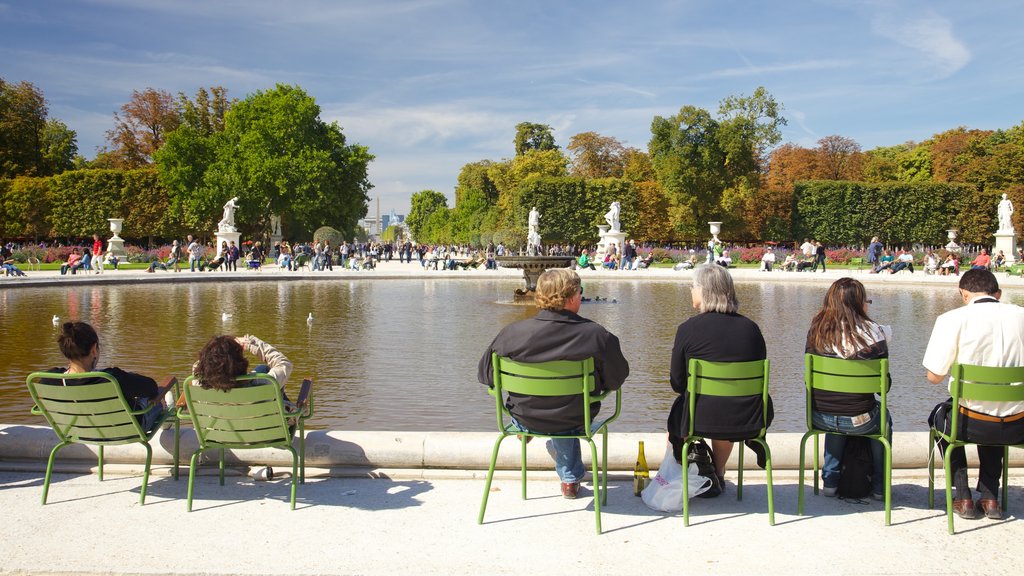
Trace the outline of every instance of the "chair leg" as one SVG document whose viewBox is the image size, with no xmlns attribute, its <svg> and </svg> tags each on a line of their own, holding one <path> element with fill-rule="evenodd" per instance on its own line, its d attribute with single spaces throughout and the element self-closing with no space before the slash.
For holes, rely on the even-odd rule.
<svg viewBox="0 0 1024 576">
<path fill-rule="evenodd" d="M 953 502 L 952 487 L 951 460 L 952 451 L 953 446 L 948 446 L 944 452 L 943 460 L 946 488 L 946 504 L 948 531 L 950 535 L 954 534 Z"/>
<path fill-rule="evenodd" d="M 501 443 L 506 436 L 505 434 L 500 434 L 496 440 L 494 445 L 486 479 L 484 492 L 478 516 L 478 524 L 482 524 L 484 517 L 490 491 L 491 486 L 496 464 L 496 460 Z"/>
<path fill-rule="evenodd" d="M 805 455 L 806 447 L 806 442 L 813 433 L 809 431 L 802 436 L 800 444 L 799 461 L 798 501 L 798 515 L 803 515 L 804 504 Z"/>
<path fill-rule="evenodd" d="M 219 452 L 219 484 L 224 487 L 225 458 L 225 449 L 220 447 Z"/>
<path fill-rule="evenodd" d="M 883 444 L 884 452 L 884 494 L 885 516 L 885 526 L 891 526 L 891 490 L 892 468 L 892 449 L 891 444 L 885 436 L 879 436 L 878 440 Z"/>
<path fill-rule="evenodd" d="M 813 476 L 814 482 L 814 489 L 813 491 L 816 496 L 819 492 L 819 474 L 820 469 L 819 456 L 820 452 L 819 441 L 819 434 L 814 434 L 814 472 Z"/>
<path fill-rule="evenodd" d="M 527 500 L 527 440 L 528 436 L 524 435 L 520 435 L 521 452 L 521 456 L 520 460 L 521 464 L 521 495 L 523 500 Z"/>
<path fill-rule="evenodd" d="M 69 443 L 63 442 L 55 446 L 51 451 L 48 460 L 45 476 L 41 503 L 45 505 L 47 501 L 48 491 L 51 479 L 53 466 L 57 452 Z"/>
<path fill-rule="evenodd" d="M 745 443 L 741 441 L 737 443 L 739 446 L 737 484 L 737 501 L 742 501 L 743 480 Z"/>
<path fill-rule="evenodd" d="M 173 471 L 173 477 L 176 482 L 179 478 L 180 438 L 180 419 L 177 418 L 177 415 L 174 415 L 175 420 L 174 435 L 174 450 L 172 467 Z"/>
<path fill-rule="evenodd" d="M 291 453 L 293 462 L 292 469 L 292 475 L 290 493 L 290 504 L 291 510 L 295 510 L 297 490 L 297 484 L 299 483 L 298 470 L 299 468 L 298 463 L 299 459 L 296 450 L 292 447 L 288 445 L 288 449 Z"/>
<path fill-rule="evenodd" d="M 773 477 L 772 458 L 770 448 L 766 441 L 758 439 L 758 442 L 764 447 L 766 454 L 767 493 L 769 520 L 771 526 L 775 526 L 774 508 Z"/>
<path fill-rule="evenodd" d="M 607 463 L 608 441 L 608 430 L 605 425 L 602 429 L 602 459 L 601 463 L 602 485 L 601 489 L 602 491 L 602 504 L 607 504 L 607 486 L 608 470 Z"/>
<path fill-rule="evenodd" d="M 104 446 L 99 444 L 98 449 L 98 475 L 99 481 L 103 482 L 104 476 Z"/>
<path fill-rule="evenodd" d="M 190 462 L 189 476 L 187 490 L 187 511 L 191 513 L 192 509 L 193 493 L 195 474 L 198 463 L 199 454 L 203 451 L 200 449 L 193 453 Z"/>
<path fill-rule="evenodd" d="M 304 484 L 305 460 L 305 444 L 304 421 L 300 421 L 299 428 L 299 479 L 300 483 Z"/>
<path fill-rule="evenodd" d="M 599 462 L 597 458 L 597 452 L 595 444 L 591 438 L 587 438 L 591 453 L 591 472 L 593 481 L 594 493 L 594 502 L 596 529 L 598 535 L 602 534 L 601 517 L 601 503 L 604 495 L 600 488 L 599 470 Z"/>
<path fill-rule="evenodd" d="M 688 456 L 690 447 L 697 438 L 690 436 L 683 443 L 681 451 L 683 463 L 682 476 L 683 489 L 682 492 L 682 505 L 683 511 L 684 527 L 689 527 L 689 502 L 688 461 Z"/>
<path fill-rule="evenodd" d="M 140 505 L 144 505 L 147 491 L 152 457 L 152 448 L 148 442 L 143 443 L 147 453 L 144 469 L 143 482 L 140 492 Z"/>
</svg>

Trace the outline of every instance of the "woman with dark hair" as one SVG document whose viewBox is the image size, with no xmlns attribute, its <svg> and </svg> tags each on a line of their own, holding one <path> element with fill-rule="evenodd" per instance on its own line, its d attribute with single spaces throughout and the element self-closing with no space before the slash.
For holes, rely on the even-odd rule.
<svg viewBox="0 0 1024 576">
<path fill-rule="evenodd" d="M 806 352 L 818 355 L 851 359 L 875 359 L 888 357 L 888 342 L 891 338 L 891 327 L 878 325 L 867 314 L 868 301 L 863 285 L 854 278 L 841 278 L 832 284 L 826 294 L 822 307 L 813 319 L 806 340 Z M 818 390 L 812 396 L 812 421 L 815 428 L 856 435 L 877 433 L 881 423 L 879 402 L 872 393 L 858 394 Z M 842 435 L 826 434 L 824 445 L 824 460 L 822 472 L 825 496 L 835 496 L 839 482 L 843 451 L 848 437 Z M 879 441 L 871 440 L 874 465 L 872 496 L 876 499 L 883 499 L 884 469 L 883 465 L 884 449 Z M 891 411 L 887 428 L 891 439 Z"/>
<path fill-rule="evenodd" d="M 726 268 L 712 264 L 702 264 L 694 269 L 691 297 L 693 308 L 700 312 L 678 326 L 672 351 L 670 379 L 673 390 L 679 394 L 672 407 L 668 419 L 668 434 L 677 460 L 682 460 L 682 445 L 688 431 L 688 364 L 690 358 L 721 362 L 742 362 L 766 359 L 766 343 L 756 323 L 738 313 L 738 302 L 731 276 Z M 770 397 L 767 412 L 768 422 L 762 421 L 763 401 L 760 395 L 732 397 L 698 396 L 695 408 L 695 433 L 711 440 L 714 464 L 719 488 L 723 487 L 725 467 L 735 440 L 756 437 L 761 429 L 769 426 L 774 415 Z M 760 445 L 750 441 L 747 445 L 757 454 L 759 466 L 764 467 L 765 456 Z"/>
<path fill-rule="evenodd" d="M 104 372 L 116 379 L 126 399 L 135 410 L 151 407 L 147 412 L 137 417 L 144 430 L 150 431 L 159 419 L 165 408 L 164 399 L 158 397 L 158 385 L 152 378 L 115 367 L 98 368 L 99 352 L 100 348 L 97 334 L 93 327 L 87 323 L 76 321 L 63 323 L 57 341 L 62 354 L 68 359 L 68 366 L 52 368 L 48 372 L 67 373 Z M 101 383 L 102 379 L 69 381 L 75 385 Z"/>
<path fill-rule="evenodd" d="M 246 351 L 260 358 L 263 363 L 254 369 L 253 373 L 264 373 L 273 376 L 283 390 L 292 371 L 292 364 L 283 354 L 267 343 L 252 335 L 237 337 L 224 335 L 213 337 L 201 350 L 197 361 L 192 368 L 196 379 L 196 384 L 210 390 L 210 388 L 227 391 L 238 385 L 236 377 L 249 373 L 249 363 L 244 354 Z"/>
</svg>

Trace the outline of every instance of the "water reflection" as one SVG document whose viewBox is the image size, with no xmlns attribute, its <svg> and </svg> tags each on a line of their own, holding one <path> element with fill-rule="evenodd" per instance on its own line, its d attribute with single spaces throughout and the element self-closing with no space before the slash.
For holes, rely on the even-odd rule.
<svg viewBox="0 0 1024 576">
<path fill-rule="evenodd" d="M 493 426 L 493 401 L 476 381 L 476 366 L 483 349 L 504 324 L 533 315 L 532 308 L 502 304 L 521 283 L 519 279 L 487 281 L 456 279 L 416 280 L 358 280 L 139 286 L 129 285 L 0 290 L 0 342 L 8 357 L 0 371 L 0 421 L 7 423 L 42 423 L 28 414 L 30 404 L 23 380 L 30 371 L 65 364 L 56 347 L 51 315 L 87 320 L 98 328 L 102 343 L 102 362 L 160 377 L 169 374 L 186 376 L 198 350 L 212 335 L 253 333 L 276 345 L 295 362 L 294 388 L 303 377 L 314 377 L 318 404 L 317 427 L 372 430 L 490 430 Z M 669 354 L 677 325 L 692 315 L 688 283 L 675 281 L 592 281 L 584 278 L 587 295 L 617 299 L 617 303 L 586 302 L 581 312 L 619 335 L 632 370 L 624 388 L 625 407 L 618 429 L 628 431 L 660 432 L 674 395 L 668 383 Z M 949 287 L 868 287 L 873 319 L 894 326 L 891 405 L 897 430 L 923 429 L 927 412 L 946 393 L 925 381 L 920 363 L 935 316 L 960 304 L 955 288 Z M 794 431 L 803 429 L 802 355 L 806 330 L 824 294 L 824 286 L 746 283 L 738 285 L 742 312 L 762 326 L 772 363 L 771 386 L 777 409 L 775 430 Z"/>
</svg>

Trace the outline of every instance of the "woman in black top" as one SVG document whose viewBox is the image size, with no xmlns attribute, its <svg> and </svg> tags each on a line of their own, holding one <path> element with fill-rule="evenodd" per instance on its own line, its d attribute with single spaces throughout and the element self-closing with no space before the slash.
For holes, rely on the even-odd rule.
<svg viewBox="0 0 1024 576">
<path fill-rule="evenodd" d="M 891 330 L 876 323 L 867 316 L 867 300 L 864 287 L 860 282 L 851 278 L 841 278 L 833 283 L 827 292 L 821 309 L 812 320 L 806 343 L 806 352 L 818 355 L 852 359 L 875 359 L 888 357 L 888 341 L 891 337 Z M 874 394 L 856 394 L 818 390 L 812 396 L 812 421 L 815 428 L 856 435 L 877 433 L 881 421 L 879 403 Z M 826 433 L 822 474 L 825 496 L 835 496 L 838 487 L 843 453 L 848 437 Z M 874 467 L 872 496 L 877 499 L 883 498 L 883 445 L 876 440 L 871 440 Z M 891 439 L 891 415 L 888 430 Z"/>
<path fill-rule="evenodd" d="M 688 403 L 687 384 L 689 359 L 694 358 L 721 362 L 740 362 L 766 359 L 766 346 L 761 331 L 755 322 L 737 313 L 738 303 L 730 274 L 724 267 L 706 264 L 695 267 L 691 297 L 693 307 L 700 312 L 678 327 L 672 352 L 670 379 L 673 390 L 680 394 L 672 406 L 668 419 L 668 432 L 676 457 L 681 460 L 681 447 L 688 429 Z M 762 428 L 770 424 L 773 414 L 772 405 L 769 397 L 768 424 L 762 421 L 762 398 L 758 396 L 730 397 L 698 396 L 695 407 L 695 433 L 712 440 L 713 459 L 719 482 L 723 479 L 726 464 L 731 453 L 733 440 L 755 437 Z M 763 459 L 758 444 L 750 442 L 749 446 L 759 454 L 759 465 Z"/>
<path fill-rule="evenodd" d="M 158 391 L 157 383 L 151 378 L 115 367 L 98 369 L 99 349 L 98 335 L 90 324 L 77 321 L 63 323 L 57 342 L 62 353 L 68 360 L 67 368 L 56 367 L 49 371 L 57 373 L 105 372 L 116 379 L 125 397 L 133 408 L 137 410 L 151 406 L 150 410 L 137 418 L 145 431 L 151 430 L 165 408 L 162 398 L 156 398 Z M 98 379 L 94 381 L 76 381 L 77 384 L 88 384 L 102 381 Z"/>
</svg>

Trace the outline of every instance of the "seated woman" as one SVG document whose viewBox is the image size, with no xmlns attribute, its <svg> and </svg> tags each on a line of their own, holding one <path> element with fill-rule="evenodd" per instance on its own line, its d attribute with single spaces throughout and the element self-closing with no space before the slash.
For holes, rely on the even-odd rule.
<svg viewBox="0 0 1024 576">
<path fill-rule="evenodd" d="M 890 271 L 895 262 L 895 257 L 891 250 L 885 250 L 879 261 L 879 265 L 878 272 L 886 271 Z"/>
<path fill-rule="evenodd" d="M 603 264 L 603 268 L 612 270 L 616 270 L 618 267 L 618 259 L 617 254 L 611 253 L 606 253 Z"/>
<path fill-rule="evenodd" d="M 9 258 L 0 262 L 0 267 L 3 271 L 5 276 L 11 276 L 24 277 L 27 275 L 19 268 L 18 268 L 13 258 Z"/>
<path fill-rule="evenodd" d="M 66 262 L 61 265 L 60 271 L 61 275 L 65 275 L 69 270 L 73 276 L 82 265 L 81 262 L 82 256 L 78 248 L 74 248 L 68 258 Z"/>
<path fill-rule="evenodd" d="M 1006 260 L 1004 252 L 1000 249 L 995 256 L 993 260 L 993 269 L 997 270 L 1002 267 L 1005 266 Z"/>
<path fill-rule="evenodd" d="M 154 273 L 156 268 L 159 268 L 165 271 L 173 267 L 175 271 L 180 271 L 180 265 L 178 264 L 181 256 L 181 248 L 178 240 L 174 240 L 167 259 L 165 262 L 160 262 L 159 259 L 152 261 L 146 271 L 149 273 Z"/>
<path fill-rule="evenodd" d="M 833 283 L 826 294 L 822 307 L 813 319 L 807 337 L 805 351 L 817 355 L 851 359 L 888 358 L 888 343 L 891 339 L 891 327 L 878 325 L 867 314 L 868 302 L 863 285 L 854 278 L 842 278 Z M 856 435 L 878 433 L 881 424 L 880 406 L 873 393 L 858 394 L 818 390 L 812 396 L 812 421 L 815 428 Z M 843 452 L 848 437 L 842 435 L 826 434 L 824 445 L 824 459 L 822 474 L 825 496 L 835 496 L 839 483 Z M 876 440 L 871 440 L 874 465 L 872 497 L 880 501 L 884 496 L 884 447 Z M 892 420 L 888 412 L 888 437 L 891 441 Z"/>
<path fill-rule="evenodd" d="M 954 253 L 949 253 L 939 268 L 941 275 L 958 274 L 958 269 L 959 263 Z"/>
<path fill-rule="evenodd" d="M 939 263 L 937 255 L 930 249 L 928 249 L 924 258 L 924 270 L 926 274 L 935 274 L 938 270 Z"/>
<path fill-rule="evenodd" d="M 695 268 L 691 293 L 692 305 L 699 313 L 681 324 L 677 330 L 671 356 L 670 382 L 673 390 L 679 394 L 670 411 L 667 424 L 669 439 L 677 460 L 682 460 L 682 445 L 688 430 L 688 365 L 690 358 L 724 362 L 739 362 L 766 359 L 765 341 L 757 324 L 738 313 L 738 303 L 732 279 L 728 271 L 720 266 L 704 264 Z M 770 425 L 773 417 L 773 407 L 770 397 L 767 409 L 768 422 L 762 422 L 762 399 L 758 396 L 725 397 L 705 396 L 698 397 L 695 408 L 695 433 L 711 439 L 714 464 L 720 489 L 724 480 L 725 467 L 731 453 L 734 441 L 756 436 L 762 428 Z M 747 445 L 757 454 L 758 464 L 763 468 L 765 456 L 760 445 L 750 441 Z"/>
<path fill-rule="evenodd" d="M 728 250 L 724 250 L 721 255 L 717 256 L 715 260 L 715 263 L 723 267 L 727 268 L 731 266 L 732 260 L 730 254 Z"/>
<path fill-rule="evenodd" d="M 596 269 L 592 261 L 588 250 L 584 248 L 581 253 L 577 260 L 577 266 L 580 268 L 588 268 L 592 270 L 596 270 Z"/>
<path fill-rule="evenodd" d="M 84 322 L 63 322 L 57 342 L 63 356 L 69 360 L 66 368 L 56 367 L 47 371 L 57 373 L 105 372 L 116 379 L 126 399 L 134 410 L 149 408 L 147 412 L 137 417 L 139 423 L 146 432 L 152 431 L 166 407 L 163 398 L 158 397 L 158 384 L 151 378 L 115 367 L 98 369 L 99 350 L 98 335 L 92 326 Z M 70 381 L 76 384 L 89 384 L 98 383 L 103 380 L 90 380 L 86 381 Z"/>
<path fill-rule="evenodd" d="M 648 269 L 653 262 L 654 258 L 653 252 L 649 252 L 646 256 L 638 260 L 636 264 L 636 269 Z"/>
<path fill-rule="evenodd" d="M 790 252 L 787 256 L 782 266 L 783 270 L 788 272 L 795 271 L 797 267 L 798 260 L 794 254 Z"/>
<path fill-rule="evenodd" d="M 292 364 L 283 354 L 267 343 L 252 335 L 237 337 L 223 335 L 214 337 L 200 350 L 198 359 L 193 366 L 194 384 L 206 389 L 229 390 L 239 385 L 235 377 L 249 373 L 249 363 L 244 354 L 246 351 L 260 358 L 263 364 L 256 366 L 252 373 L 260 373 L 272 375 L 283 391 L 293 368 Z M 252 385 L 259 381 L 245 381 L 244 385 Z"/>
</svg>

